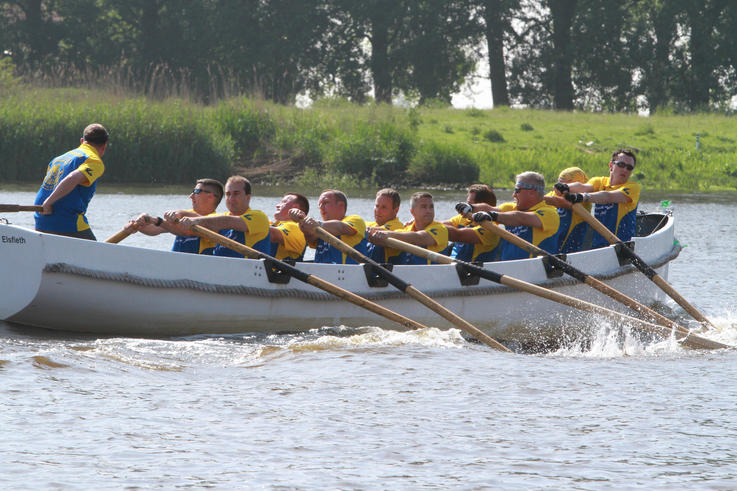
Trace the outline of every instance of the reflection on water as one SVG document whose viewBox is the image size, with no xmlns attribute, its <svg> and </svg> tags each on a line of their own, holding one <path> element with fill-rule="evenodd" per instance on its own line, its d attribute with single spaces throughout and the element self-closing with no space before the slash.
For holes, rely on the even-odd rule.
<svg viewBox="0 0 737 491">
<path fill-rule="evenodd" d="M 169 339 L 104 338 L 0 324 L 0 455 L 0 481 L 6 489 L 199 488 L 251 488 L 255 487 L 377 489 L 451 488 L 460 489 L 600 488 L 731 489 L 737 476 L 735 468 L 737 356 L 735 350 L 699 351 L 685 349 L 672 339 L 643 339 L 638 333 L 602 321 L 584 338 L 572 335 L 552 351 L 528 355 L 499 353 L 465 339 L 458 330 L 387 331 L 373 327 L 332 326 L 297 334 L 250 334 Z M 674 199 L 678 238 L 686 248 L 670 267 L 669 282 L 716 324 L 711 338 L 737 346 L 737 308 L 732 281 L 736 259 L 735 199 Z M 134 196 L 97 194 L 90 207 L 90 220 L 99 238 L 110 236 L 140 211 L 156 212 L 190 205 L 185 195 Z M 168 250 L 172 238 L 131 236 L 125 243 Z M 437 215 L 451 215 L 453 202 L 465 196 L 460 192 L 437 201 Z M 372 199 L 351 199 L 350 211 L 371 217 Z M 31 203 L 33 192 L 2 193 L 0 202 Z M 255 197 L 254 207 L 272 211 L 278 197 Z M 30 213 L 9 216 L 14 223 L 32 225 Z M 641 208 L 655 208 L 660 199 L 648 199 Z M 670 302 L 679 319 L 686 315 Z M 401 219 L 409 218 L 403 205 Z"/>
</svg>

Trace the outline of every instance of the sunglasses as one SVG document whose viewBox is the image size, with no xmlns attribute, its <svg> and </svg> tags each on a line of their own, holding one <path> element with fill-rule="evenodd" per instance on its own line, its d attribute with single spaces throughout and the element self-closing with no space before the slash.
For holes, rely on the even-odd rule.
<svg viewBox="0 0 737 491">
<path fill-rule="evenodd" d="M 626 168 L 628 171 L 632 171 L 634 168 L 634 166 L 630 164 L 628 164 L 622 161 L 617 161 L 612 163 L 615 163 L 613 164 L 621 168 Z"/>
<path fill-rule="evenodd" d="M 540 191 L 539 187 L 528 183 L 522 182 L 517 182 L 514 189 L 514 193 L 519 193 L 524 190 L 529 190 Z"/>
<path fill-rule="evenodd" d="M 192 194 L 196 195 L 201 193 L 204 192 L 209 194 L 213 194 L 213 192 L 200 188 L 195 188 L 192 192 Z"/>
</svg>

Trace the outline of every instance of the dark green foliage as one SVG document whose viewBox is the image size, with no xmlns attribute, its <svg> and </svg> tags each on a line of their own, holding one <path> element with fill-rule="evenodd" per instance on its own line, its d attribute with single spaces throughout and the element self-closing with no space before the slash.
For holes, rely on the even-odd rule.
<svg viewBox="0 0 737 491">
<path fill-rule="evenodd" d="M 487 131 L 483 135 L 486 140 L 487 140 L 493 143 L 501 143 L 505 142 L 505 140 L 502 134 L 496 130 L 492 129 Z"/>
<path fill-rule="evenodd" d="M 329 152 L 327 163 L 328 169 L 341 175 L 347 174 L 355 176 L 364 181 L 372 182 L 378 185 L 385 185 L 403 180 L 406 171 L 416 151 L 415 137 L 413 132 L 392 123 L 383 122 L 378 124 L 366 123 L 359 123 L 355 127 L 336 138 Z"/>
<path fill-rule="evenodd" d="M 106 167 L 105 182 L 152 183 L 162 184 L 189 183 L 204 175 L 215 178 L 226 178 L 230 173 L 234 154 L 232 141 L 225 135 L 211 131 L 211 124 L 202 113 L 180 106 L 169 107 L 151 106 L 143 100 L 132 100 L 118 106 L 106 104 L 63 104 L 35 101 L 31 104 L 9 102 L 0 111 L 0 150 L 4 160 L 3 175 L 4 180 L 40 182 L 51 159 L 79 145 L 79 141 L 84 127 L 91 122 L 99 122 L 107 128 L 111 135 L 109 148 L 103 158 Z"/>
<path fill-rule="evenodd" d="M 267 148 L 275 136 L 277 128 L 276 124 L 268 112 L 260 110 L 246 98 L 240 98 L 233 101 L 222 102 L 216 108 L 214 114 L 215 122 L 219 131 L 228 136 L 233 140 L 239 161 L 246 161 L 252 159 L 257 150 Z"/>
<path fill-rule="evenodd" d="M 474 182 L 478 180 L 479 168 L 471 154 L 458 145 L 447 145 L 431 142 L 423 145 L 411 165 L 408 172 L 410 179 L 419 184 L 450 184 Z"/>
</svg>

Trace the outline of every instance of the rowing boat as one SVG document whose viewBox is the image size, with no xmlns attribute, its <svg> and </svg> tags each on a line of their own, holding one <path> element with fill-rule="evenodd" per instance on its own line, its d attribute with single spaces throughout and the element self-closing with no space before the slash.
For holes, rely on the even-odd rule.
<svg viewBox="0 0 737 491">
<path fill-rule="evenodd" d="M 5 288 L 0 300 L 0 319 L 21 325 L 102 335 L 160 337 L 257 332 L 299 332 L 323 326 L 377 326 L 394 329 L 400 326 L 269 268 L 263 260 L 201 256 L 89 241 L 47 234 L 8 224 L 0 224 L 0 267 Z M 455 265 L 395 265 L 394 273 L 493 337 L 506 341 L 530 342 L 563 335 L 572 325 L 582 330 L 593 324 L 590 314 L 575 314 L 563 305 L 487 281 Z M 298 268 L 426 325 L 450 329 L 449 323 L 384 282 L 368 266 L 306 263 L 298 263 Z M 567 262 L 647 305 L 666 300 L 661 290 L 625 260 L 616 245 L 567 255 Z M 549 267 L 543 258 L 485 263 L 484 268 L 626 313 L 624 306 Z M 674 219 L 670 214 L 645 213 L 638 215 L 638 236 L 633 239 L 635 251 L 662 276 L 667 279 L 668 263 L 679 255 L 680 247 L 674 239 Z"/>
</svg>

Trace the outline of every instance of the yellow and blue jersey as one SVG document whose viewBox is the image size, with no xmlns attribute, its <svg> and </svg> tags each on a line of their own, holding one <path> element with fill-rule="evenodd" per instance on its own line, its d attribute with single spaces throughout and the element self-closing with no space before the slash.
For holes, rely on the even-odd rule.
<svg viewBox="0 0 737 491">
<path fill-rule="evenodd" d="M 70 193 L 56 201 L 53 205 L 53 214 L 47 215 L 35 214 L 35 229 L 42 231 L 68 233 L 83 231 L 90 228 L 85 214 L 89 203 L 95 193 L 97 180 L 101 177 L 104 172 L 105 168 L 96 148 L 85 142 L 79 147 L 53 159 L 48 166 L 46 175 L 33 204 L 41 205 L 52 193 L 61 181 L 75 170 L 80 170 L 85 176 L 88 182 L 76 186 Z"/>
<path fill-rule="evenodd" d="M 541 221 L 542 226 L 541 228 L 522 225 L 518 226 L 505 226 L 507 231 L 552 254 L 558 253 L 558 232 L 560 221 L 558 213 L 556 208 L 542 201 L 525 211 L 535 213 Z M 532 257 L 532 254 L 507 241 L 502 241 L 501 259 L 505 260 L 522 259 Z M 509 202 L 504 203 L 499 206 L 500 211 L 504 212 L 513 211 L 518 211 L 515 203 Z"/>
<path fill-rule="evenodd" d="M 212 255 L 216 244 L 208 239 L 197 236 L 176 236 L 171 251 L 196 254 Z M 206 216 L 214 216 L 221 215 L 221 213 L 214 212 Z M 194 213 L 194 209 L 187 210 Z"/>
<path fill-rule="evenodd" d="M 559 207 L 557 209 L 560 221 L 558 236 L 559 242 L 559 252 L 566 254 L 581 251 L 583 248 L 585 236 L 588 229 L 588 224 L 570 208 Z M 591 203 L 581 203 L 590 213 L 591 209 Z M 545 196 L 559 197 L 553 190 Z"/>
<path fill-rule="evenodd" d="M 433 221 L 423 229 L 432 235 L 436 244 L 425 248 L 433 252 L 440 253 L 448 246 L 448 232 L 446 226 L 439 222 Z M 400 255 L 399 264 L 436 264 L 428 259 L 406 252 L 402 252 Z M 417 232 L 414 222 L 405 228 L 398 231 L 402 232 Z"/>
<path fill-rule="evenodd" d="M 244 232 L 236 229 L 223 229 L 219 231 L 219 234 L 266 254 L 270 254 L 271 250 L 269 222 L 268 218 L 265 213 L 259 210 L 249 209 L 239 217 L 247 223 L 248 232 Z M 244 258 L 244 255 L 230 249 L 219 244 L 216 244 L 212 255 L 218 256 Z"/>
<path fill-rule="evenodd" d="M 393 263 L 397 261 L 401 252 L 391 248 L 387 248 L 368 242 L 367 245 L 367 256 L 379 263 Z M 387 222 L 382 226 L 385 230 L 392 231 L 396 231 L 405 227 L 397 217 Z M 367 228 L 372 227 L 377 227 L 378 225 L 376 221 L 367 223 Z"/>
<path fill-rule="evenodd" d="M 366 254 L 366 248 L 368 243 L 366 239 L 366 225 L 363 219 L 357 215 L 351 215 L 343 218 L 341 221 L 349 225 L 356 233 L 353 235 L 345 235 L 337 237 L 342 241 L 364 255 Z M 316 249 L 314 261 L 316 263 L 353 264 L 358 263 L 342 252 L 319 238 L 315 246 Z"/>
<path fill-rule="evenodd" d="M 596 204 L 594 216 L 622 241 L 630 241 L 635 234 L 636 230 L 636 215 L 641 189 L 640 184 L 628 181 L 620 185 L 612 186 L 609 177 L 596 177 L 589 180 L 588 184 L 593 185 L 595 191 L 618 191 L 626 195 L 632 200 L 628 203 L 618 203 Z M 609 242 L 594 230 L 592 242 L 592 248 L 608 246 Z"/>
<path fill-rule="evenodd" d="M 481 242 L 476 244 L 461 242 L 453 242 L 450 252 L 450 256 L 459 260 L 470 262 L 478 261 L 483 262 L 488 262 L 496 259 L 499 251 L 500 239 L 498 235 L 488 231 L 471 220 L 457 214 L 448 221 L 457 228 L 472 228 Z"/>
<path fill-rule="evenodd" d="M 270 255 L 279 260 L 290 258 L 299 261 L 303 261 L 304 252 L 306 245 L 306 240 L 304 234 L 300 229 L 298 223 L 291 221 L 276 221 L 270 225 L 280 230 L 284 243 L 272 242 L 271 247 Z"/>
</svg>

